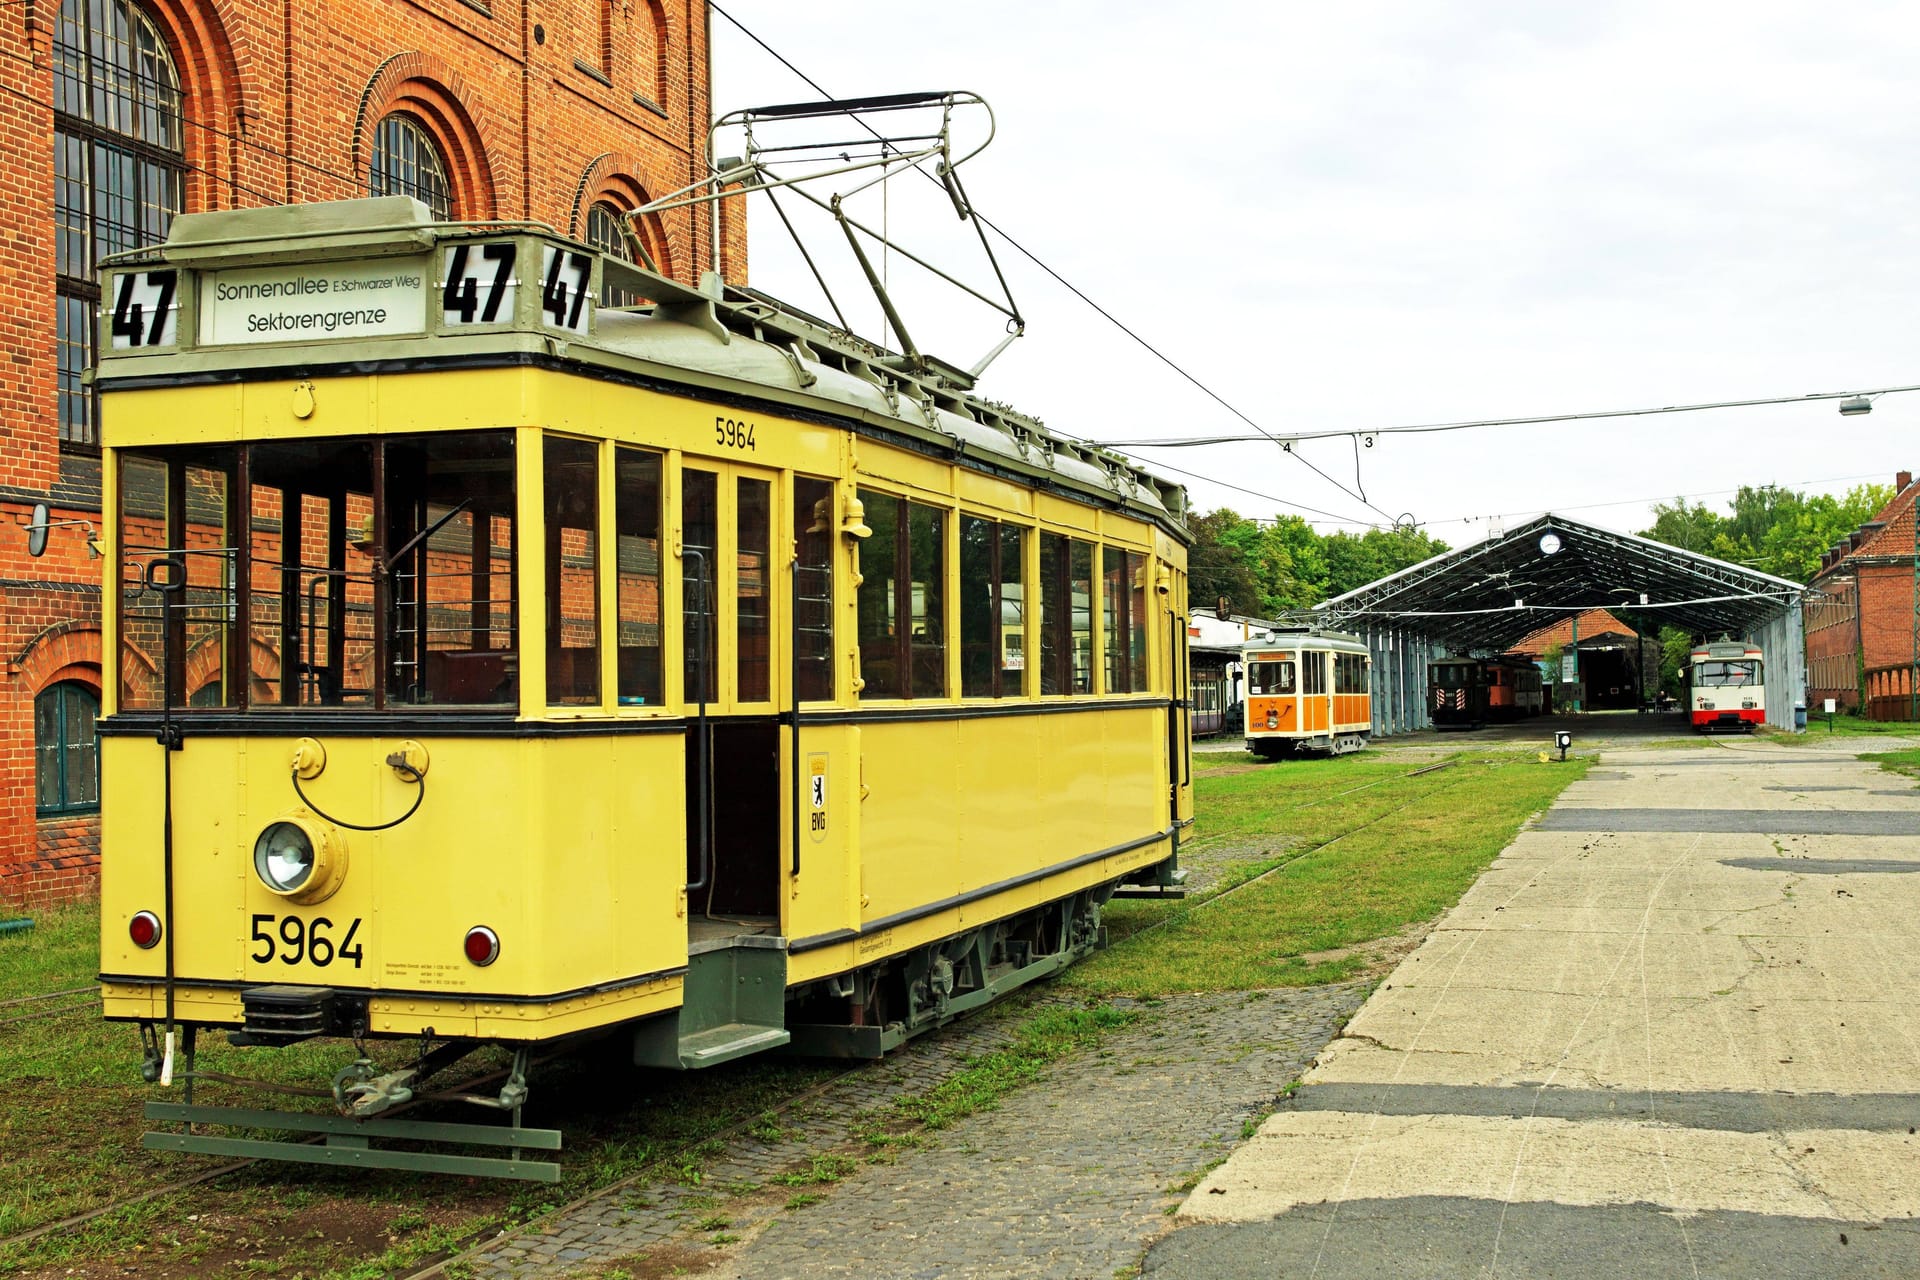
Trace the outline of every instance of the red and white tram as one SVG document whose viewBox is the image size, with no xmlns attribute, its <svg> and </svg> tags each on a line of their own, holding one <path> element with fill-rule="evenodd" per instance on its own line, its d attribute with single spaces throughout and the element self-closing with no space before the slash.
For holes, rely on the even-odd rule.
<svg viewBox="0 0 1920 1280">
<path fill-rule="evenodd" d="M 1722 730 L 1752 732 L 1766 722 L 1763 651 L 1753 644 L 1724 639 L 1695 646 L 1691 653 L 1689 673 L 1689 706 L 1692 726 L 1701 733 Z"/>
</svg>

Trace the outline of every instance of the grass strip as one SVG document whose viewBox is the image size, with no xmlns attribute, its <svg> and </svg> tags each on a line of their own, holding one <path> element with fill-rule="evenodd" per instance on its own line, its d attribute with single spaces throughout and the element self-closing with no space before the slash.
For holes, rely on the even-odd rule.
<svg viewBox="0 0 1920 1280">
<path fill-rule="evenodd" d="M 1065 975 L 1063 982 L 1090 995 L 1150 997 L 1188 991 L 1225 991 L 1322 984 L 1351 978 L 1371 962 L 1363 946 L 1432 920 L 1452 906 L 1525 822 L 1586 771 L 1588 760 L 1552 763 L 1509 754 L 1462 757 L 1450 771 L 1397 779 L 1358 795 L 1334 795 L 1310 811 L 1293 804 L 1294 849 L 1237 863 L 1221 880 L 1221 891 L 1194 903 L 1116 903 L 1111 912 L 1120 938 L 1108 951 Z M 1222 833 L 1223 838 L 1246 838 L 1296 794 L 1286 773 L 1277 770 L 1196 780 L 1196 802 L 1213 822 L 1246 824 Z"/>
</svg>

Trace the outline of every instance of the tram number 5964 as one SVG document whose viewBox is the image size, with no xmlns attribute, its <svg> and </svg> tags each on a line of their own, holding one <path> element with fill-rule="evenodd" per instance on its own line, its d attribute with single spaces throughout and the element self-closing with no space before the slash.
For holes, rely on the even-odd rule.
<svg viewBox="0 0 1920 1280">
<path fill-rule="evenodd" d="M 261 945 L 249 954 L 254 963 L 268 963 L 277 959 L 288 966 L 305 962 L 328 968 L 335 960 L 350 960 L 355 969 L 362 967 L 363 947 L 355 939 L 362 921 L 358 917 L 348 921 L 345 935 L 336 943 L 332 935 L 334 924 L 328 917 L 316 917 L 309 922 L 298 916 L 277 917 L 268 913 L 252 914 L 250 940 Z"/>
</svg>

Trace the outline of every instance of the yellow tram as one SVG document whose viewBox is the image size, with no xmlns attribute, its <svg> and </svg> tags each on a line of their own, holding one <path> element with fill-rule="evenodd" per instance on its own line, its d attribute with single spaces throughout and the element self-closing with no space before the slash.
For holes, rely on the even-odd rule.
<svg viewBox="0 0 1920 1280">
<path fill-rule="evenodd" d="M 1300 753 L 1339 754 L 1364 749 L 1371 733 L 1370 653 L 1366 644 L 1357 636 L 1314 628 L 1274 631 L 1243 649 L 1242 660 L 1247 686 L 1244 704 L 1244 727 L 1247 749 L 1266 759 Z"/>
<path fill-rule="evenodd" d="M 179 1102 L 149 1103 L 152 1147 L 552 1179 L 558 1165 L 521 1156 L 560 1137 L 519 1126 L 533 1045 L 616 1032 L 641 1065 L 695 1069 L 768 1049 L 868 1057 L 1096 947 L 1100 906 L 1114 891 L 1177 892 L 1177 851 L 1191 815 L 1185 676 L 1185 493 L 1176 486 L 972 395 L 967 374 L 868 346 L 749 296 L 661 279 L 533 225 L 432 225 L 420 205 L 397 198 L 178 217 L 166 245 L 118 260 L 105 277 L 100 367 L 112 680 L 103 721 L 102 980 L 107 1017 L 141 1025 L 150 1079 L 173 1082 Z M 341 1036 L 336 1115 L 194 1106 L 194 1036 L 206 1028 L 259 1047 Z M 481 1044 L 518 1051 L 493 1105 L 514 1123 L 425 1126 L 389 1115 L 430 1075 Z M 381 1147 L 379 1139 L 425 1137 L 512 1147 L 505 1159 Z M 319 1142 L 266 1142 L 210 1132 L 221 1122 L 320 1133 Z M 601 307 L 606 287 L 652 305 Z"/>
</svg>

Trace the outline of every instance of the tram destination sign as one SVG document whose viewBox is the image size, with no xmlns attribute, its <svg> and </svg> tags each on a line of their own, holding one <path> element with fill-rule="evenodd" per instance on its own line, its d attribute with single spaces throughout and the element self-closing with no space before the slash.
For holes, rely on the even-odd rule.
<svg viewBox="0 0 1920 1280">
<path fill-rule="evenodd" d="M 235 345 L 411 335 L 425 332 L 426 292 L 424 264 L 402 258 L 371 261 L 234 269 L 203 276 L 200 300 L 200 345 L 207 346 Z"/>
</svg>

